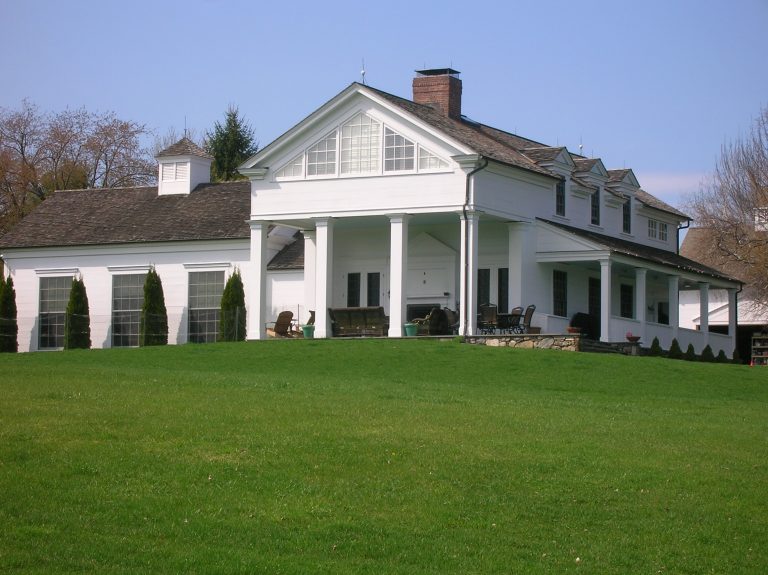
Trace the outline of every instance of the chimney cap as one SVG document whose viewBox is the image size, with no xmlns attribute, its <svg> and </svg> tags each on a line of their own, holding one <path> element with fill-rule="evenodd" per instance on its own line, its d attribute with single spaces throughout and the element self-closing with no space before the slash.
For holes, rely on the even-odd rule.
<svg viewBox="0 0 768 575">
<path fill-rule="evenodd" d="M 420 76 L 435 76 L 446 75 L 456 77 L 460 74 L 460 72 L 451 68 L 439 68 L 437 69 L 433 69 L 415 70 L 416 74 Z"/>
</svg>

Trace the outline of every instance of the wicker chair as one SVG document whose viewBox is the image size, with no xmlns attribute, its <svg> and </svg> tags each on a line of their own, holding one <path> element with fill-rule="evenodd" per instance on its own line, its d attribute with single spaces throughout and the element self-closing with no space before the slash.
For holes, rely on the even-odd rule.
<svg viewBox="0 0 768 575">
<path fill-rule="evenodd" d="M 480 315 L 479 328 L 482 334 L 494 334 L 498 326 L 498 313 L 497 306 L 492 304 L 484 304 L 479 307 Z"/>
</svg>

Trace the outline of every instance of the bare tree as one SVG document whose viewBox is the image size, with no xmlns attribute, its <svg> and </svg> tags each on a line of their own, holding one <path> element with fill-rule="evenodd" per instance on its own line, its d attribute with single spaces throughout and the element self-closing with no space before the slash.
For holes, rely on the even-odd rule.
<svg viewBox="0 0 768 575">
<path fill-rule="evenodd" d="M 720 159 L 711 178 L 689 202 L 698 226 L 709 228 L 714 233 L 716 254 L 723 267 L 738 270 L 739 278 L 746 282 L 746 290 L 758 306 L 768 307 L 768 107 L 756 120 L 747 136 L 731 144 L 723 146 Z"/>
<path fill-rule="evenodd" d="M 156 178 L 156 165 L 148 150 L 142 147 L 141 140 L 151 134 L 144 125 L 119 119 L 112 113 L 92 113 L 84 109 L 68 110 L 54 114 L 41 113 L 35 105 L 25 100 L 18 111 L 0 109 L 0 235 L 28 213 L 53 190 L 62 189 L 105 187 L 109 188 L 151 184 Z"/>
</svg>

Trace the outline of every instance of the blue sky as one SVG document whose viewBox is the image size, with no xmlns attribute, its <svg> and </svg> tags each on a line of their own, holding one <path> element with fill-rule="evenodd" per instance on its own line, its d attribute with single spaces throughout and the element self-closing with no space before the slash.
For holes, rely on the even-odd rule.
<svg viewBox="0 0 768 575">
<path fill-rule="evenodd" d="M 107 1 L 0 0 L 0 55 L 0 107 L 16 109 L 26 97 L 46 111 L 83 107 L 95 111 L 113 111 L 120 117 L 143 123 L 162 135 L 172 126 L 181 132 L 185 122 L 199 134 L 212 127 L 230 104 L 236 105 L 252 125 L 262 147 L 360 77 L 363 58 L 369 85 L 409 98 L 414 69 L 453 66 L 463 74 L 463 112 L 476 120 L 552 145 L 566 145 L 574 152 L 582 142 L 585 155 L 601 157 L 609 169 L 631 167 L 645 189 L 676 206 L 713 169 L 723 143 L 743 135 L 768 101 L 768 78 L 764 40 L 768 19 L 768 0 L 704 0 L 582 1 L 389 2 L 248 2 L 243 0 Z"/>
</svg>

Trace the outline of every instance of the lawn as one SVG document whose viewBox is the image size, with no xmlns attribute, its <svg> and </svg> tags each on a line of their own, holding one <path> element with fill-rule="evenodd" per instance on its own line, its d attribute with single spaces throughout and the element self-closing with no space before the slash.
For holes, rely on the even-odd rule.
<svg viewBox="0 0 768 575">
<path fill-rule="evenodd" d="M 661 359 L 478 347 L 452 342 L 413 340 L 311 341 L 307 340 L 11 355 L 0 356 L 0 573 L 345 573 L 366 574 L 617 573 L 768 573 L 768 369 Z"/>
</svg>

